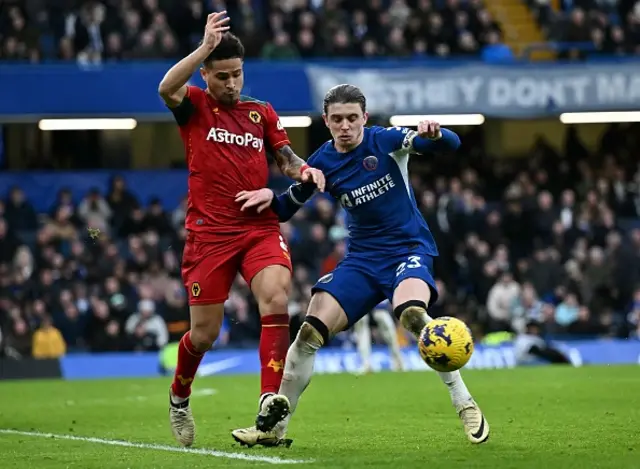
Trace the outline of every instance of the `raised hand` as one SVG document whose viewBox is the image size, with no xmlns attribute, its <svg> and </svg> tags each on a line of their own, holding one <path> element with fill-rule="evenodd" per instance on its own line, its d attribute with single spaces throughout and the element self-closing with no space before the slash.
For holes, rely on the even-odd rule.
<svg viewBox="0 0 640 469">
<path fill-rule="evenodd" d="M 230 19 L 226 14 L 226 11 L 213 13 L 208 15 L 205 28 L 203 44 L 212 50 L 221 42 L 223 33 L 231 28 L 228 24 Z"/>
</svg>

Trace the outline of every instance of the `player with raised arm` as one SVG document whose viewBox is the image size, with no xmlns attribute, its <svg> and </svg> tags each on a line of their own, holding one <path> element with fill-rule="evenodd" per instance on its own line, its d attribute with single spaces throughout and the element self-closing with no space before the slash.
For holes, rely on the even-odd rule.
<svg viewBox="0 0 640 469">
<path fill-rule="evenodd" d="M 191 329 L 180 340 L 177 367 L 170 391 L 169 417 L 173 433 L 180 445 L 191 446 L 195 436 L 195 424 L 189 404 L 191 386 L 202 358 L 217 338 L 222 324 L 225 302 L 238 271 L 245 278 L 257 300 L 262 326 L 259 348 L 261 367 L 261 406 L 267 397 L 277 392 L 280 386 L 289 339 L 288 293 L 291 280 L 291 262 L 287 245 L 280 233 L 277 215 L 269 210 L 259 213 L 241 212 L 234 199 L 239 190 L 254 190 L 266 187 L 269 173 L 266 150 L 272 151 L 283 173 L 297 181 L 313 181 L 322 191 L 325 179 L 320 171 L 310 168 L 292 151 L 287 134 L 271 104 L 242 95 L 244 47 L 238 38 L 228 32 L 226 12 L 209 14 L 201 46 L 168 70 L 157 90 L 176 119 L 184 145 L 189 173 L 187 210 L 185 224 L 188 233 L 182 259 L 182 278 L 189 294 Z M 251 432 L 252 444 L 275 445 L 283 442 L 273 434 L 255 431 Z M 198 68 L 207 89 L 186 85 Z"/>
<path fill-rule="evenodd" d="M 356 86 L 340 85 L 329 90 L 324 99 L 324 120 L 333 137 L 309 158 L 308 164 L 323 171 L 329 192 L 347 210 L 349 235 L 347 254 L 334 271 L 320 278 L 314 287 L 306 318 L 288 352 L 280 393 L 286 400 L 279 396 L 268 397 L 256 420 L 257 429 L 268 431 L 278 426 L 283 433 L 301 395 L 311 380 L 316 352 L 337 333 L 353 325 L 383 299 L 391 300 L 395 315 L 406 329 L 418 338 L 425 325 L 431 321 L 426 309 L 437 299 L 437 290 L 432 273 L 433 259 L 438 253 L 433 237 L 417 206 L 408 176 L 409 154 L 456 150 L 460 142 L 456 134 L 431 121 L 421 122 L 416 132 L 405 128 L 365 127 L 367 119 L 365 96 Z M 452 402 L 463 424 L 467 438 L 474 444 L 485 442 L 489 436 L 489 426 L 483 414 L 466 387 L 459 371 L 437 373 L 449 391 Z M 237 200 L 244 203 L 242 210 L 271 207 L 283 221 L 290 217 L 314 192 L 313 184 L 299 184 L 290 187 L 287 192 L 277 197 L 269 190 L 240 193 Z"/>
</svg>

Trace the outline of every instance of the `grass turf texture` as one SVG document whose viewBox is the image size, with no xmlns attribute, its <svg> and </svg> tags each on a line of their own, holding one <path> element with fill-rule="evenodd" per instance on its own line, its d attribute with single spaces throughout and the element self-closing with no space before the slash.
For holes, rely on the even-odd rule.
<svg viewBox="0 0 640 469">
<path fill-rule="evenodd" d="M 448 393 L 433 372 L 383 373 L 363 376 L 341 375 L 315 375 L 290 426 L 289 437 L 295 439 L 292 448 L 240 448 L 230 437 L 230 429 L 252 425 L 257 405 L 258 376 L 225 376 L 197 379 L 192 404 L 198 430 L 195 448 L 252 456 L 311 461 L 286 467 L 360 468 L 395 467 L 428 467 L 432 469 L 457 467 L 490 468 L 639 468 L 640 461 L 640 375 L 636 367 L 528 368 L 464 372 L 465 380 L 488 418 L 492 433 L 488 443 L 476 447 L 467 442 L 460 422 L 450 404 Z M 148 444 L 175 446 L 168 427 L 167 394 L 169 378 L 140 380 L 0 382 L 0 428 Z M 114 446 L 92 442 L 0 433 L 0 467 L 59 468 L 149 468 L 274 467 L 274 463 L 231 459 L 208 454 L 177 453 L 154 449 Z"/>
</svg>

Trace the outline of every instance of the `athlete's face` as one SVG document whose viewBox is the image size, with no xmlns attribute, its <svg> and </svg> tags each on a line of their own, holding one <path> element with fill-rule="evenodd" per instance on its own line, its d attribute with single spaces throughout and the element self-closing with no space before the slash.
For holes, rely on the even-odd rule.
<svg viewBox="0 0 640 469">
<path fill-rule="evenodd" d="M 363 136 L 363 131 L 369 115 L 361 109 L 360 103 L 335 103 L 328 106 L 326 112 L 323 116 L 324 122 L 329 129 L 338 151 L 345 152 L 349 151 L 362 142 Z"/>
<path fill-rule="evenodd" d="M 240 94 L 243 87 L 243 60 L 238 58 L 222 60 L 215 60 L 208 63 L 201 68 L 201 76 L 206 83 L 209 93 L 219 102 L 226 105 L 233 105 L 239 100 Z"/>
</svg>

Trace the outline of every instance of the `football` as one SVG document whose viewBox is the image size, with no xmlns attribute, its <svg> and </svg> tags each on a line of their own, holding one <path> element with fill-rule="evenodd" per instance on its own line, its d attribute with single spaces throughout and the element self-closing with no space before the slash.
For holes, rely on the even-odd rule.
<svg viewBox="0 0 640 469">
<path fill-rule="evenodd" d="M 472 355 L 474 348 L 471 331 L 463 321 L 452 317 L 441 317 L 431 321 L 423 328 L 418 342 L 419 352 L 422 358 L 428 366 L 437 371 L 444 372 L 456 371 L 466 365 Z"/>
</svg>

